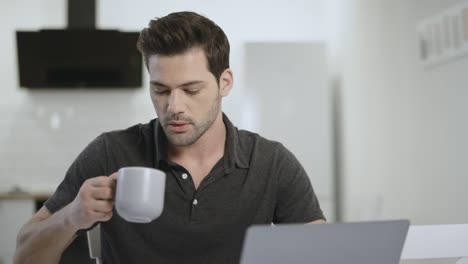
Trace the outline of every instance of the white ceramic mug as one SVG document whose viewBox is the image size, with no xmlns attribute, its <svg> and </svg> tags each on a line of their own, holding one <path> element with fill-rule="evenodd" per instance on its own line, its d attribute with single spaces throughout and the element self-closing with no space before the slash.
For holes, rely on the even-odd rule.
<svg viewBox="0 0 468 264">
<path fill-rule="evenodd" d="M 164 197 L 166 176 L 164 172 L 156 169 L 143 167 L 125 167 L 118 170 L 115 199 L 115 207 L 118 214 L 127 221 L 138 223 L 148 223 L 159 217 L 162 212 L 164 205 Z"/>
</svg>

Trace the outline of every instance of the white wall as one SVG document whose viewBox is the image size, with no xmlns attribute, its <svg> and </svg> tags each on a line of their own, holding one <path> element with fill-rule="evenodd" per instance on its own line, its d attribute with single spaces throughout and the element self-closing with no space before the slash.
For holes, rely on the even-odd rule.
<svg viewBox="0 0 468 264">
<path fill-rule="evenodd" d="M 468 222 L 467 197 L 468 176 L 468 88 L 468 58 L 464 57 L 426 70 L 418 61 L 419 52 L 415 25 L 422 19 L 461 1 L 453 0 L 356 0 L 347 2 L 343 26 L 342 57 L 342 87 L 344 94 L 344 155 L 346 219 L 351 220 L 378 218 L 408 218 L 420 224 Z"/>
<path fill-rule="evenodd" d="M 19 0 L 17 1 L 1 1 L 0 6 L 0 42 L 3 46 L 0 50 L 0 71 L 1 75 L 0 104 L 0 191 L 7 191 L 16 185 L 31 191 L 52 191 L 61 180 L 68 166 L 88 142 L 103 131 L 127 127 L 135 123 L 146 122 L 155 116 L 152 106 L 147 95 L 146 84 L 143 89 L 122 91 L 86 90 L 70 91 L 32 91 L 18 88 L 17 80 L 15 30 L 37 30 L 43 28 L 63 28 L 66 23 L 66 1 L 58 0 L 41 0 L 35 1 Z M 323 41 L 331 38 L 336 26 L 333 19 L 333 6 L 338 1 L 325 1 L 321 0 L 307 1 L 296 0 L 288 1 L 202 1 L 160 1 L 146 0 L 130 1 L 102 0 L 98 2 L 97 27 L 102 28 L 114 28 L 131 31 L 138 31 L 145 26 L 151 18 L 164 15 L 169 12 L 183 10 L 193 10 L 207 15 L 220 25 L 226 31 L 232 46 L 231 59 L 236 81 L 234 92 L 225 100 L 225 110 L 240 127 L 246 127 L 236 106 L 243 96 L 243 83 L 242 68 L 244 43 L 251 41 Z"/>
</svg>

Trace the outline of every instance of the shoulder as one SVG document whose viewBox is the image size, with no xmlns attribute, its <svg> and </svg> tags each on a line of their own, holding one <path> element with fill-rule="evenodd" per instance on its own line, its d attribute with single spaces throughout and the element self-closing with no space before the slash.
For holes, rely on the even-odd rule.
<svg viewBox="0 0 468 264">
<path fill-rule="evenodd" d="M 124 166 L 152 166 L 155 145 L 154 132 L 154 125 L 157 120 L 157 118 L 145 124 L 137 124 L 121 130 L 110 131 L 102 134 L 96 139 L 100 142 L 99 146 L 100 152 L 105 157 L 108 170 L 112 172 Z"/>
<path fill-rule="evenodd" d="M 80 154 L 74 162 L 85 160 L 87 164 L 93 161 L 96 163 L 105 163 L 108 157 L 114 154 L 121 156 L 125 153 L 133 154 L 138 150 L 144 149 L 146 146 L 150 146 L 149 141 L 153 140 L 151 136 L 153 133 L 151 128 L 155 120 L 153 120 L 146 124 L 138 124 L 125 129 L 106 132 L 98 136 L 86 146 L 86 147 Z"/>
<path fill-rule="evenodd" d="M 239 143 L 241 147 L 243 154 L 250 157 L 250 160 L 263 160 L 267 163 L 270 164 L 275 161 L 282 160 L 288 158 L 293 157 L 292 153 L 281 143 L 277 141 L 266 138 L 256 133 L 250 131 L 244 130 L 238 130 L 239 139 Z"/>
<path fill-rule="evenodd" d="M 153 130 L 154 124 L 158 119 L 154 119 L 149 122 L 144 124 L 137 124 L 132 126 L 125 129 L 117 130 L 106 132 L 100 135 L 97 139 L 107 143 L 111 143 L 115 144 L 122 143 L 122 144 L 129 143 L 145 142 L 149 140 L 153 140 L 154 131 Z"/>
</svg>

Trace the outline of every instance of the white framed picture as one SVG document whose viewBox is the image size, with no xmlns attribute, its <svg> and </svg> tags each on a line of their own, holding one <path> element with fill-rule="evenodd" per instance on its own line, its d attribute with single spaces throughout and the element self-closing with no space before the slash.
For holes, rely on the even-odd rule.
<svg viewBox="0 0 468 264">
<path fill-rule="evenodd" d="M 467 0 L 460 3 L 421 21 L 417 26 L 417 31 L 419 51 L 419 56 L 421 61 L 424 66 L 429 67 L 445 63 L 457 58 L 468 55 L 468 0 Z"/>
</svg>

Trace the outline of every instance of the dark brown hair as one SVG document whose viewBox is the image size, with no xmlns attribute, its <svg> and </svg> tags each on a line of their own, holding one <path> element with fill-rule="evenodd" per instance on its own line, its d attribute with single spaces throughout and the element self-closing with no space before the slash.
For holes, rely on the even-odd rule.
<svg viewBox="0 0 468 264">
<path fill-rule="evenodd" d="M 211 20 L 194 12 L 176 12 L 163 17 L 154 19 L 149 22 L 148 26 L 141 31 L 137 44 L 137 48 L 141 52 L 147 66 L 148 58 L 152 55 L 162 55 L 169 56 L 183 53 L 194 47 L 199 47 L 203 49 L 207 59 L 209 71 L 216 77 L 218 83 L 220 76 L 225 69 L 229 68 L 229 54 L 230 48 L 228 40 L 222 29 Z"/>
</svg>

